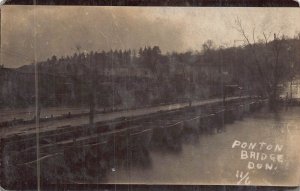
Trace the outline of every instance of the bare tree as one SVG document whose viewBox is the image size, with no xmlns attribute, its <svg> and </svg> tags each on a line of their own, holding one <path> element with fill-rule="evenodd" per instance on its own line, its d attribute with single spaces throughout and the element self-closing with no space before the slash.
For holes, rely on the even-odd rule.
<svg viewBox="0 0 300 191">
<path fill-rule="evenodd" d="M 214 49 L 215 49 L 215 43 L 211 40 L 207 40 L 202 46 L 204 52 L 210 51 Z"/>
<path fill-rule="evenodd" d="M 262 32 L 263 39 L 259 39 L 256 35 L 256 31 L 255 27 L 253 27 L 250 34 L 248 34 L 242 24 L 242 22 L 238 17 L 235 21 L 235 29 L 239 32 L 242 37 L 244 42 L 250 53 L 246 59 L 249 59 L 252 55 L 252 63 L 246 66 L 250 71 L 250 72 L 258 77 L 258 83 L 260 83 L 261 88 L 264 92 L 262 93 L 268 97 L 271 109 L 275 108 L 279 93 L 278 90 L 278 85 L 284 81 L 289 75 L 282 70 L 289 72 L 285 69 L 290 65 L 285 63 L 284 54 L 285 43 L 283 35 L 281 39 L 279 37 L 280 32 L 276 33 L 273 33 L 274 38 L 271 42 L 270 39 L 272 32 Z"/>
</svg>

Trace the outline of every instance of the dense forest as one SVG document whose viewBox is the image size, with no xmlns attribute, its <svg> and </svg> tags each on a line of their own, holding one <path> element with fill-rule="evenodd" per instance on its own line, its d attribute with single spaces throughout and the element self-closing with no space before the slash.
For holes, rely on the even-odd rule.
<svg viewBox="0 0 300 191">
<path fill-rule="evenodd" d="M 39 83 L 39 92 L 40 102 L 43 107 L 54 106 L 88 106 L 92 100 L 98 108 L 117 107 L 128 108 L 165 103 L 170 103 L 191 100 L 208 99 L 206 98 L 237 95 L 236 91 L 229 91 L 227 87 L 237 87 L 239 95 L 244 94 L 268 97 L 271 102 L 275 102 L 279 97 L 281 89 L 299 75 L 300 67 L 300 41 L 298 36 L 291 39 L 284 36 L 278 37 L 274 34 L 274 38 L 270 40 L 262 40 L 252 43 L 245 41 L 244 45 L 231 47 L 217 46 L 210 40 L 204 43 L 200 51 L 179 53 L 175 52 L 169 53 L 162 53 L 159 46 L 145 47 L 135 50 L 114 50 L 98 52 L 87 52 L 79 50 L 71 56 L 58 58 L 54 56 L 44 61 L 38 63 Z M 15 69 L 1 68 L 0 79 L 1 92 L 0 101 L 1 107 L 29 106 L 34 104 L 35 97 L 34 80 L 35 65 L 31 64 Z"/>
</svg>

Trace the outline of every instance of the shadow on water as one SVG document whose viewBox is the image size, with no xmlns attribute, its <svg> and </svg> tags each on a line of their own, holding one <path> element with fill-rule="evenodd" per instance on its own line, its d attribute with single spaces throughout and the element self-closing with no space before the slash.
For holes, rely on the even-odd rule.
<svg viewBox="0 0 300 191">
<path fill-rule="evenodd" d="M 41 153 L 44 158 L 41 161 L 41 177 L 42 185 L 52 184 L 79 183 L 104 183 L 108 181 L 108 174 L 119 169 L 129 170 L 133 168 L 146 169 L 151 169 L 152 165 L 151 152 L 160 152 L 166 154 L 173 154 L 177 155 L 182 153 L 183 144 L 188 144 L 197 145 L 200 139 L 200 135 L 204 134 L 210 136 L 217 133 L 221 133 L 226 131 L 225 125 L 241 119 L 245 113 L 256 111 L 262 107 L 262 103 L 254 102 L 248 106 L 246 104 L 236 103 L 224 107 L 220 106 L 208 107 L 204 107 L 196 109 L 189 109 L 154 119 L 146 120 L 142 123 L 136 124 L 127 123 L 128 128 L 113 126 L 108 127 L 112 133 L 108 133 L 92 138 L 86 142 L 74 139 L 71 144 L 43 150 L 52 153 L 51 156 Z M 7 187 L 33 187 L 36 183 L 36 161 L 33 160 L 36 154 L 33 150 L 25 154 L 26 157 L 20 158 L 18 152 L 11 152 L 11 150 L 21 150 L 18 148 L 9 148 L 15 146 L 10 143 L 6 148 L 10 154 L 6 154 L 9 163 L 5 171 L 6 183 Z M 101 131 L 95 130 L 91 135 L 83 134 L 86 136 L 91 136 Z M 26 145 L 19 144 L 20 148 L 27 149 Z M 69 138 L 75 135 L 70 133 Z M 276 115 L 280 121 L 280 115 Z"/>
</svg>

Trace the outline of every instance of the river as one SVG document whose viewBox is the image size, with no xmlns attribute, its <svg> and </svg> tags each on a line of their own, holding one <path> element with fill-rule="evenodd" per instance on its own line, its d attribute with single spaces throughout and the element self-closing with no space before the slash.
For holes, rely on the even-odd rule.
<svg viewBox="0 0 300 191">
<path fill-rule="evenodd" d="M 211 135 L 206 134 L 200 135 L 198 141 L 191 143 L 185 143 L 182 148 L 181 152 L 151 151 L 149 156 L 151 163 L 146 167 L 140 167 L 134 166 L 129 162 L 126 167 L 118 167 L 112 168 L 108 175 L 107 183 L 144 184 L 227 184 L 284 185 L 299 185 L 300 181 L 300 171 L 299 167 L 300 159 L 299 149 L 300 141 L 300 107 L 291 107 L 293 108 L 284 109 L 279 112 L 273 113 L 263 110 L 247 116 L 240 120 L 235 121 L 233 124 L 227 124 L 224 132 L 219 133 L 215 133 Z M 258 155 L 264 152 L 263 161 Z M 257 146 L 249 148 L 250 143 Z M 252 158 L 249 156 L 252 151 Z"/>
</svg>

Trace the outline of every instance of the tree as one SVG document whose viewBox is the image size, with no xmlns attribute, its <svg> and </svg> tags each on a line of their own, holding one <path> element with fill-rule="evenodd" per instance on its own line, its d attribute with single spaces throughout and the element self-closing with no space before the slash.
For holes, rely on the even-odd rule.
<svg viewBox="0 0 300 191">
<path fill-rule="evenodd" d="M 207 52 L 215 49 L 215 45 L 213 41 L 211 40 L 207 40 L 202 46 L 203 52 L 206 53 Z"/>
<path fill-rule="evenodd" d="M 281 39 L 278 37 L 280 33 L 274 33 L 273 35 L 274 37 L 272 41 L 269 40 L 272 33 L 262 32 L 263 39 L 258 39 L 255 33 L 255 28 L 252 29 L 251 37 L 249 37 L 242 24 L 242 22 L 238 17 L 235 21 L 235 28 L 241 35 L 244 41 L 245 45 L 245 49 L 248 53 L 246 58 L 249 62 L 246 66 L 249 71 L 258 78 L 257 83 L 261 86 L 260 90 L 264 92 L 261 93 L 268 96 L 270 109 L 276 109 L 276 104 L 279 96 L 278 87 L 279 84 L 285 82 L 287 78 L 290 66 L 289 63 L 286 63 L 285 56 L 288 56 L 285 50 L 286 46 L 286 40 L 283 35 Z"/>
</svg>

